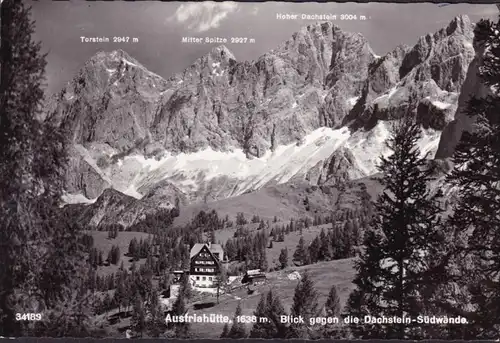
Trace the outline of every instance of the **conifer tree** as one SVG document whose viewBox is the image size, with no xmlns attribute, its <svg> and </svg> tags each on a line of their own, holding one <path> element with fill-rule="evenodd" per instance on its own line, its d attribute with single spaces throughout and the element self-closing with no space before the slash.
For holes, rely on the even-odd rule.
<svg viewBox="0 0 500 343">
<path fill-rule="evenodd" d="M 176 300 L 173 305 L 172 310 L 173 314 L 179 316 L 184 315 L 187 310 L 185 300 L 185 296 L 181 289 L 178 295 Z M 189 338 L 190 332 L 190 324 L 186 322 L 173 323 L 176 338 Z"/>
<path fill-rule="evenodd" d="M 241 303 L 238 303 L 233 320 L 233 323 L 227 337 L 233 339 L 245 338 L 246 336 L 246 331 L 245 324 L 241 322 L 240 322 L 236 319 L 243 314 L 242 313 Z"/>
<path fill-rule="evenodd" d="M 282 249 L 281 250 L 279 257 L 279 261 L 281 269 L 285 269 L 288 265 L 288 251 L 286 247 Z"/>
<path fill-rule="evenodd" d="M 146 328 L 146 323 L 145 314 L 144 303 L 143 299 L 139 293 L 135 293 L 133 303 L 131 323 L 132 330 L 136 333 L 141 337 Z"/>
<path fill-rule="evenodd" d="M 318 255 L 321 245 L 318 237 L 315 237 L 312 241 L 308 248 L 308 252 L 310 257 L 311 263 L 316 263 L 318 260 Z"/>
<path fill-rule="evenodd" d="M 165 319 L 163 315 L 163 312 L 160 305 L 158 291 L 154 288 L 150 293 L 149 299 L 147 305 L 147 330 L 148 334 L 152 337 L 158 337 L 164 331 L 165 327 Z"/>
<path fill-rule="evenodd" d="M 329 316 L 339 316 L 341 310 L 340 305 L 340 301 L 338 295 L 337 289 L 335 285 L 332 285 L 332 286 L 329 292 L 325 306 L 326 314 Z"/>
<path fill-rule="evenodd" d="M 111 248 L 110 255 L 110 263 L 116 265 L 117 265 L 120 260 L 120 250 L 118 246 L 114 246 Z"/>
<path fill-rule="evenodd" d="M 469 101 L 466 113 L 474 122 L 472 132 L 464 132 L 453 156 L 454 168 L 446 181 L 457 190 L 458 201 L 454 208 L 454 212 L 447 222 L 447 227 L 450 231 L 448 246 L 452 246 L 453 257 L 446 268 L 449 285 L 458 285 L 469 301 L 456 301 L 456 295 L 448 293 L 452 301 L 442 301 L 440 305 L 449 311 L 459 313 L 468 319 L 469 324 L 459 332 L 451 333 L 451 338 L 470 339 L 497 339 L 500 331 L 500 281 L 498 276 L 500 269 L 500 148 L 500 38 L 498 34 L 500 23 L 483 20 L 475 26 L 475 41 L 478 53 L 483 52 L 483 64 L 479 70 L 479 76 L 483 83 L 490 88 L 493 94 L 480 98 L 473 98 Z"/>
<path fill-rule="evenodd" d="M 261 252 L 259 255 L 259 264 L 258 266 L 261 271 L 266 272 L 268 269 L 267 253 L 265 248 L 263 248 L 262 250 L 261 248 Z"/>
<path fill-rule="evenodd" d="M 220 338 L 227 338 L 229 333 L 229 324 L 227 323 L 225 323 L 223 329 L 222 334 L 221 332 Z"/>
<path fill-rule="evenodd" d="M 328 238 L 326 233 L 324 229 L 322 229 L 319 236 L 319 241 L 320 245 L 318 253 L 318 259 L 324 261 L 330 260 L 332 257 L 332 253 Z"/>
<path fill-rule="evenodd" d="M 180 316 L 185 314 L 186 310 L 185 298 L 182 292 L 179 292 L 179 293 L 172 307 L 172 312 L 176 315 Z"/>
<path fill-rule="evenodd" d="M 185 299 L 189 299 L 192 297 L 193 293 L 193 292 L 190 280 L 188 275 L 184 274 L 181 279 L 181 284 L 180 291 L 178 292 L 182 293 Z"/>
<path fill-rule="evenodd" d="M 104 312 L 107 320 L 108 317 L 108 313 L 112 305 L 112 300 L 109 294 L 110 293 L 106 293 L 106 295 L 103 301 Z"/>
<path fill-rule="evenodd" d="M 342 323 L 340 316 L 341 312 L 340 301 L 337 290 L 336 286 L 332 285 L 327 298 L 324 308 L 326 317 L 335 317 L 339 319 L 339 323 L 327 323 L 322 329 L 322 334 L 324 338 L 344 338 L 340 336 L 341 331 L 340 328 Z"/>
<path fill-rule="evenodd" d="M 338 226 L 334 226 L 332 230 L 328 234 L 330 245 L 332 252 L 332 258 L 336 260 L 336 259 L 340 259 L 344 257 L 343 255 L 344 249 L 344 243 L 342 235 Z"/>
<path fill-rule="evenodd" d="M 288 329 L 286 324 L 281 322 L 281 316 L 286 314 L 285 310 L 278 295 L 272 288 L 268 292 L 266 298 L 266 316 L 269 322 L 273 324 L 272 328 L 269 328 L 268 334 L 268 338 L 286 338 L 288 333 Z"/>
<path fill-rule="evenodd" d="M 256 310 L 254 314 L 258 321 L 253 326 L 249 336 L 251 338 L 263 338 L 267 339 L 276 338 L 286 338 L 287 328 L 286 324 L 282 323 L 280 316 L 285 315 L 285 311 L 278 296 L 274 292 L 271 288 L 268 293 L 262 295 Z M 265 321 L 260 321 L 259 318 L 263 318 L 268 319 Z"/>
<path fill-rule="evenodd" d="M 236 218 L 236 225 L 241 226 L 246 225 L 248 222 L 245 217 L 243 212 L 238 212 Z"/>
<path fill-rule="evenodd" d="M 227 271 L 225 267 L 221 266 L 219 272 L 216 276 L 215 283 L 217 291 L 217 303 L 219 303 L 219 301 L 220 295 L 226 293 L 228 289 L 228 278 Z"/>
<path fill-rule="evenodd" d="M 98 265 L 101 266 L 104 264 L 103 252 L 101 251 L 99 251 L 98 256 Z"/>
<path fill-rule="evenodd" d="M 320 308 L 318 301 L 318 294 L 308 272 L 305 272 L 297 285 L 295 289 L 291 311 L 291 315 L 295 317 L 302 316 L 306 325 L 299 323 L 294 323 L 290 325 L 289 338 L 311 339 L 315 337 L 314 328 L 309 325 L 308 326 L 310 318 L 318 316 Z"/>
<path fill-rule="evenodd" d="M 0 99 L 0 221 L 0 336 L 22 337 L 29 329 L 31 334 L 50 336 L 84 335 L 91 294 L 84 287 L 85 254 L 87 250 L 79 227 L 63 216 L 59 207 L 64 183 L 64 168 L 67 162 L 67 142 L 63 131 L 48 122 L 41 122 L 44 92 L 42 86 L 44 82 L 45 56 L 41 54 L 40 44 L 33 41 L 34 23 L 30 17 L 31 11 L 20 1 L 7 0 L 2 2 L 0 61 L 1 68 Z M 15 313 L 35 313 L 43 311 L 46 319 L 40 322 L 22 323 L 15 320 Z"/>
<path fill-rule="evenodd" d="M 261 230 L 265 229 L 265 223 L 263 219 L 261 219 L 259 223 L 259 225 L 257 229 L 257 230 Z"/>
<path fill-rule="evenodd" d="M 299 242 L 294 253 L 293 258 L 294 260 L 300 262 L 298 263 L 305 264 L 306 254 L 305 242 L 303 236 L 301 236 L 299 240 Z"/>
<path fill-rule="evenodd" d="M 116 290 L 114 294 L 114 299 L 116 304 L 118 305 L 119 315 L 121 318 L 121 307 L 124 302 L 124 301 L 127 296 L 127 291 L 125 283 L 125 277 L 124 272 L 120 272 L 118 277 Z"/>
<path fill-rule="evenodd" d="M 383 174 L 382 183 L 385 188 L 375 204 L 376 215 L 366 235 L 364 252 L 356 265 L 357 275 L 354 282 L 357 287 L 349 298 L 347 313 L 361 318 L 367 315 L 379 317 L 408 316 L 415 318 L 425 311 L 423 292 L 435 276 L 436 280 L 440 276 L 432 274 L 432 255 L 439 250 L 443 241 L 439 216 L 442 211 L 439 205 L 440 191 L 432 195 L 427 186 L 432 179 L 433 167 L 427 167 L 425 156 L 421 156 L 417 143 L 421 135 L 421 128 L 410 119 L 403 119 L 393 127 L 390 137 L 386 144 L 393 153 L 387 158 L 381 157 L 380 170 Z M 352 325 L 351 330 L 356 338 L 397 339 L 416 339 L 421 338 L 422 332 L 421 326 L 416 324 L 402 324 Z"/>
<path fill-rule="evenodd" d="M 216 239 L 215 230 L 213 228 L 209 231 L 208 238 L 208 242 L 212 243 L 216 243 Z"/>
<path fill-rule="evenodd" d="M 249 338 L 270 338 L 268 335 L 268 330 L 269 332 L 268 326 L 271 325 L 267 322 L 260 322 L 258 319 L 256 324 L 254 323 L 251 330 L 250 329 Z M 261 296 L 260 300 L 254 313 L 254 315 L 257 319 L 261 318 L 267 318 L 267 310 L 266 295 L 263 293 Z"/>
<path fill-rule="evenodd" d="M 138 243 L 136 238 L 133 238 L 130 242 L 129 244 L 128 251 L 129 256 L 134 257 L 138 248 Z"/>
<path fill-rule="evenodd" d="M 311 254 L 310 249 L 306 249 L 304 255 L 305 255 L 304 258 L 303 265 L 309 265 L 313 263 L 312 257 Z"/>
</svg>

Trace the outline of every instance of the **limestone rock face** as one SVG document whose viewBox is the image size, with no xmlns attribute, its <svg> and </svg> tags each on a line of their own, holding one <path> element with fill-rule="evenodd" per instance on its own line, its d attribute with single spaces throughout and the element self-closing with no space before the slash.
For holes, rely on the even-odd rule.
<svg viewBox="0 0 500 343">
<path fill-rule="evenodd" d="M 375 158 L 384 150 L 385 126 L 379 123 L 409 115 L 415 116 L 425 129 L 433 131 L 432 138 L 442 130 L 454 132 L 453 115 L 465 100 L 459 93 L 463 87 L 475 88 L 467 71 L 474 56 L 473 26 L 466 16 L 456 17 L 445 29 L 420 38 L 413 47 L 402 45 L 384 56 L 375 56 L 366 39 L 359 34 L 344 32 L 329 22 L 310 25 L 293 34 L 290 39 L 253 61 L 239 61 L 224 45 L 214 48 L 183 71 L 165 79 L 153 73 L 122 50 L 98 53 L 89 60 L 71 82 L 49 101 L 45 119 L 66 129 L 74 147 L 67 175 L 67 191 L 95 199 L 109 186 L 138 200 L 154 193 L 156 201 L 171 202 L 172 197 L 180 197 L 188 202 L 231 197 L 266 186 L 301 179 L 317 185 L 330 185 L 365 176 L 374 171 Z M 454 123 L 462 120 L 457 113 Z"/>
<path fill-rule="evenodd" d="M 356 128 L 362 127 L 369 129 L 375 125 L 378 120 L 394 120 L 408 115 L 417 116 L 418 121 L 425 126 L 437 130 L 441 130 L 452 120 L 461 86 L 465 80 L 468 66 L 474 57 L 474 49 L 472 44 L 473 34 L 473 26 L 468 17 L 464 16 L 458 16 L 447 27 L 433 34 L 429 34 L 420 38 L 415 46 L 411 49 L 405 46 L 398 47 L 392 52 L 376 61 L 370 65 L 369 75 L 366 81 L 361 98 L 344 122 Z"/>
<path fill-rule="evenodd" d="M 478 76 L 479 69 L 483 63 L 485 51 L 485 47 L 474 41 L 475 55 L 468 67 L 466 77 L 462 85 L 460 94 L 458 98 L 457 105 L 453 120 L 447 124 L 443 131 L 437 152 L 435 157 L 440 159 L 447 158 L 452 156 L 463 132 L 473 130 L 474 119 L 466 115 L 466 111 L 467 105 L 470 99 L 474 97 L 481 98 L 493 94 L 490 88 L 483 83 Z"/>
<path fill-rule="evenodd" d="M 125 151 L 133 147 L 138 143 L 150 137 L 149 129 L 153 122 L 161 92 L 167 89 L 168 83 L 162 78 L 148 70 L 122 50 L 118 50 L 110 53 L 101 52 L 92 57 L 85 65 L 78 74 L 60 93 L 55 96 L 48 111 L 48 120 L 58 124 L 68 130 L 74 143 L 83 144 L 95 142 L 104 143 L 120 151 Z"/>
<path fill-rule="evenodd" d="M 319 163 L 308 172 L 306 179 L 312 183 L 323 186 L 335 185 L 360 178 L 366 175 L 356 166 L 356 158 L 349 149 L 343 147 L 338 149 L 327 159 Z"/>
<path fill-rule="evenodd" d="M 63 210 L 77 222 L 84 227 L 91 227 L 101 229 L 105 229 L 116 224 L 120 225 L 125 229 L 145 219 L 147 215 L 152 215 L 163 209 L 170 210 L 175 207 L 177 200 L 180 206 L 186 204 L 185 198 L 171 185 L 159 185 L 163 191 L 149 193 L 141 199 L 137 199 L 111 188 L 107 188 L 99 196 L 94 203 L 88 205 L 76 204 L 66 205 Z"/>
</svg>

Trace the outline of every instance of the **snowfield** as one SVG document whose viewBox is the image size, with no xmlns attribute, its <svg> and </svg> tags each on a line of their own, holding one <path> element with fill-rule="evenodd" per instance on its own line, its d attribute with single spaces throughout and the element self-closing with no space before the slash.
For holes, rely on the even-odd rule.
<svg viewBox="0 0 500 343">
<path fill-rule="evenodd" d="M 390 152 L 384 143 L 389 136 L 391 122 L 380 121 L 370 132 L 358 131 L 353 133 L 346 127 L 340 129 L 320 128 L 309 133 L 299 144 L 294 143 L 277 147 L 273 152 L 269 151 L 259 158 L 248 159 L 242 149 L 236 149 L 231 152 L 219 152 L 208 148 L 194 153 L 166 154 L 162 159 L 146 158 L 141 155 L 127 156 L 105 169 L 99 168 L 91 153 L 82 146 L 78 146 L 78 151 L 103 179 L 107 181 L 116 189 L 139 200 L 144 195 L 138 189 L 147 189 L 164 180 L 168 180 L 186 194 L 197 190 L 200 185 L 215 178 L 226 177 L 236 181 L 237 187 L 233 196 L 240 195 L 246 192 L 258 189 L 269 183 L 284 183 L 297 176 L 303 176 L 315 165 L 329 158 L 336 149 L 344 147 L 351 151 L 355 158 L 355 168 L 360 170 L 364 176 L 376 173 L 380 155 L 387 156 Z M 433 157 L 438 147 L 440 132 L 432 130 L 423 130 L 423 136 L 419 143 L 419 147 L 423 154 L 429 153 L 429 158 Z M 79 195 L 69 195 L 65 198 L 68 203 L 88 203 L 94 201 Z"/>
<path fill-rule="evenodd" d="M 62 196 L 62 200 L 64 204 L 90 204 L 94 203 L 97 199 L 89 199 L 84 196 L 85 195 L 79 194 L 69 194 L 67 193 Z"/>
</svg>

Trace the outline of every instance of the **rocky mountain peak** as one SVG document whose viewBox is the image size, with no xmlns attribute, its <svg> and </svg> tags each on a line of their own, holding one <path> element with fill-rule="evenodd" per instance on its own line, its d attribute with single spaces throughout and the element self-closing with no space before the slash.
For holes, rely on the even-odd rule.
<svg viewBox="0 0 500 343">
<path fill-rule="evenodd" d="M 480 68 L 484 65 L 485 47 L 483 43 L 474 38 L 473 43 L 475 51 L 475 56 L 468 66 L 466 78 L 461 86 L 461 89 L 453 119 L 443 130 L 436 155 L 436 158 L 441 159 L 448 158 L 452 156 L 463 132 L 473 130 L 475 118 L 467 115 L 468 105 L 471 98 L 482 98 L 492 94 L 491 88 L 484 84 L 479 75 Z"/>
<path fill-rule="evenodd" d="M 467 68 L 474 55 L 473 40 L 473 26 L 467 16 L 457 16 L 446 27 L 434 33 L 430 33 L 419 38 L 416 44 L 410 48 L 403 46 L 399 47 L 371 64 L 368 78 L 366 79 L 362 96 L 347 117 L 346 124 L 354 120 L 354 128 L 361 126 L 369 129 L 375 125 L 378 120 L 391 120 L 400 118 L 407 115 L 414 115 L 426 127 L 438 130 L 442 130 L 452 119 L 453 114 L 456 108 L 457 98 L 467 73 Z"/>
<path fill-rule="evenodd" d="M 461 34 L 470 37 L 473 32 L 473 25 L 470 19 L 467 15 L 459 15 L 452 20 L 446 28 L 445 30 L 446 30 L 447 35 L 456 34 Z"/>
<path fill-rule="evenodd" d="M 220 45 L 216 47 L 215 47 L 211 50 L 210 55 L 213 59 L 220 59 L 226 61 L 231 60 L 229 59 L 235 60 L 237 60 L 236 59 L 233 53 L 224 45 Z"/>
<path fill-rule="evenodd" d="M 170 86 L 171 92 L 175 92 L 176 89 L 182 88 L 188 85 L 197 87 L 206 84 L 206 82 L 221 84 L 227 79 L 227 71 L 230 65 L 234 64 L 236 61 L 234 54 L 224 45 L 220 45 L 213 48 L 206 54 L 198 58 L 188 67 L 182 72 L 174 75 L 168 79 Z"/>
<path fill-rule="evenodd" d="M 328 22 L 318 22 L 304 26 L 295 34 L 309 34 L 311 33 L 319 35 L 319 34 L 326 35 L 330 32 L 338 32 L 342 31 L 341 29 L 330 21 L 326 21 Z"/>
<path fill-rule="evenodd" d="M 110 52 L 102 51 L 98 52 L 90 58 L 86 65 L 95 67 L 99 66 L 103 66 L 108 68 L 117 66 L 120 64 L 127 64 L 133 66 L 144 68 L 139 62 L 128 54 L 128 53 L 121 49 L 117 49 Z"/>
</svg>

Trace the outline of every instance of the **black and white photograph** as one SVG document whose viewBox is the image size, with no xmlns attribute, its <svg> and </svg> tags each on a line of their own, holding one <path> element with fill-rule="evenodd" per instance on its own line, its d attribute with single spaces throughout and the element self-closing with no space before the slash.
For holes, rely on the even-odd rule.
<svg viewBox="0 0 500 343">
<path fill-rule="evenodd" d="M 500 339 L 500 7 L 493 4 L 255 2 L 65 1 L 5 0 L 1 2 L 0 82 L 0 338 L 32 337 L 234 339 Z"/>
</svg>

